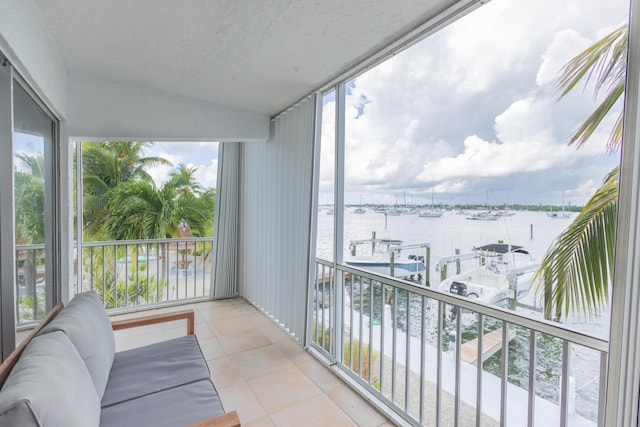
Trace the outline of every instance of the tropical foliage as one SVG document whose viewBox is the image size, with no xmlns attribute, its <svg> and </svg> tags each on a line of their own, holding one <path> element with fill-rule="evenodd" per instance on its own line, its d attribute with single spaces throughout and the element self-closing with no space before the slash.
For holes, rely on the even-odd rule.
<svg viewBox="0 0 640 427">
<path fill-rule="evenodd" d="M 608 300 L 614 260 L 616 219 L 618 198 L 619 166 L 606 176 L 603 183 L 572 223 L 554 242 L 547 252 L 536 275 L 539 291 L 543 291 L 546 299 L 545 317 L 559 319 L 561 314 L 577 313 L 594 314 L 600 311 Z M 596 96 L 604 94 L 603 99 L 592 114 L 588 117 L 571 138 L 568 144 L 575 144 L 579 148 L 592 136 L 624 95 L 628 26 L 624 25 L 598 41 L 574 58 L 561 69 L 557 84 L 561 98 L 575 89 L 580 82 L 593 83 Z M 622 126 L 623 112 L 620 112 L 610 134 L 607 145 L 609 152 L 617 152 L 622 146 Z"/>
<path fill-rule="evenodd" d="M 84 241 L 145 240 L 181 237 L 186 223 L 194 236 L 212 236 L 215 204 L 215 189 L 204 188 L 194 177 L 198 169 L 179 164 L 164 183 L 157 185 L 147 171 L 148 166 L 171 165 L 169 161 L 160 157 L 146 157 L 145 152 L 153 143 L 131 142 L 84 142 L 82 148 Z M 168 266 L 170 243 L 148 243 L 144 245 L 112 245 L 113 250 L 96 250 L 85 248 L 83 269 L 93 288 L 101 294 L 107 308 L 119 307 L 162 300 L 172 291 Z M 199 244 L 187 245 L 181 252 L 190 252 L 204 263 L 208 257 L 211 245 Z M 162 265 L 148 272 L 147 257 L 151 255 L 148 251 L 152 251 Z"/>
<path fill-rule="evenodd" d="M 14 173 L 15 196 L 15 237 L 17 245 L 36 245 L 45 243 L 45 165 L 43 154 L 30 155 L 23 153 L 19 153 L 15 156 L 22 161 L 23 167 Z M 45 298 L 36 296 L 36 285 L 38 281 L 38 265 L 44 263 L 44 249 L 30 249 L 28 250 L 19 250 L 17 259 L 19 271 L 18 278 L 19 283 L 24 286 L 24 295 L 18 295 L 18 317 L 20 321 L 29 320 L 41 317 L 45 310 L 44 303 Z"/>
<path fill-rule="evenodd" d="M 196 236 L 210 235 L 213 228 L 213 213 L 215 205 L 215 190 L 203 188 L 194 177 L 197 169 L 180 165 L 171 173 L 168 181 L 157 187 L 146 169 L 151 166 L 164 165 L 172 166 L 169 161 L 160 157 L 145 157 L 145 150 L 154 144 L 149 142 L 84 142 L 82 149 L 83 184 L 83 222 L 86 240 L 110 240 L 167 238 L 180 236 L 178 225 L 182 219 L 186 220 Z"/>
<path fill-rule="evenodd" d="M 138 142 L 118 141 L 112 142 L 93 141 L 82 144 L 83 190 L 83 226 L 88 235 L 97 234 L 111 213 L 108 207 L 113 191 L 120 185 L 129 181 L 154 182 L 146 170 L 147 167 L 161 165 L 172 166 L 168 160 L 158 157 L 144 157 L 145 149 L 150 147 L 154 144 L 150 142 Z"/>
</svg>

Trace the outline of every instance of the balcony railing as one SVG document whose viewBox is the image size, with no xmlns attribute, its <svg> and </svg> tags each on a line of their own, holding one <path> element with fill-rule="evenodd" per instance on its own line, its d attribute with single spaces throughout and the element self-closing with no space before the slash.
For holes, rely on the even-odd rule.
<svg viewBox="0 0 640 427">
<path fill-rule="evenodd" d="M 94 242 L 82 242 L 82 256 L 81 287 L 76 292 L 96 290 L 104 302 L 107 310 L 120 310 L 170 302 L 189 301 L 209 297 L 212 275 L 212 260 L 213 238 L 181 238 L 170 239 Z"/>
<path fill-rule="evenodd" d="M 45 297 L 46 293 L 45 278 L 45 267 L 44 263 L 45 255 L 45 244 L 36 244 L 34 245 L 16 245 L 16 270 L 17 274 L 15 286 L 17 322 L 19 325 L 43 318 L 46 312 Z"/>
<path fill-rule="evenodd" d="M 146 306 L 203 299 L 209 296 L 212 274 L 212 258 L 213 238 L 183 238 L 150 240 L 93 242 L 82 243 L 82 269 L 78 272 L 78 259 L 75 260 L 76 275 L 81 274 L 81 282 L 76 287 L 76 292 L 96 290 L 104 302 L 107 310 L 120 311 Z M 45 314 L 45 298 L 47 290 L 45 282 L 45 246 L 41 245 L 16 245 L 17 274 L 16 287 L 16 308 L 19 326 L 40 320 Z"/>
<path fill-rule="evenodd" d="M 499 426 L 591 426 L 602 425 L 606 380 L 608 341 L 571 330 L 558 324 L 523 316 L 519 313 L 480 303 L 401 280 L 386 278 L 357 269 L 316 259 L 316 278 L 313 291 L 311 347 L 333 362 L 341 374 L 376 396 L 382 404 L 412 425 L 445 426 L 452 425 Z"/>
</svg>

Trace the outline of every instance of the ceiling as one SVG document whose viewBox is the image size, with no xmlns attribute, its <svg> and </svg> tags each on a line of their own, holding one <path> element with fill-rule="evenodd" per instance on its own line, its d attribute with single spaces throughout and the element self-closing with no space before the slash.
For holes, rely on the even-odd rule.
<svg viewBox="0 0 640 427">
<path fill-rule="evenodd" d="M 380 1 L 358 0 L 226 0 L 37 0 L 45 21 L 58 44 L 65 63 L 70 72 L 83 73 L 111 81 L 206 101 L 226 106 L 272 115 L 285 109 L 306 95 L 380 50 L 441 11 L 456 0 L 390 0 Z"/>
</svg>

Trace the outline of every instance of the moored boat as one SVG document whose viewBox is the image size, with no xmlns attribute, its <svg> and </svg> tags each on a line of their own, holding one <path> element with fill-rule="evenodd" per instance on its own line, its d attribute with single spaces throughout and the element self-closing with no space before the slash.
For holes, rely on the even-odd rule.
<svg viewBox="0 0 640 427">
<path fill-rule="evenodd" d="M 384 238 L 379 239 L 374 238 L 362 240 L 352 240 L 349 247 L 351 256 L 344 261 L 348 265 L 370 271 L 374 273 L 412 280 L 421 280 L 423 275 L 426 270 L 425 257 L 420 255 L 412 255 L 404 256 L 400 253 L 406 249 L 417 249 L 429 247 L 429 243 L 406 245 L 400 240 Z M 368 245 L 371 249 L 370 255 L 357 255 L 357 248 L 361 245 Z"/>
<path fill-rule="evenodd" d="M 438 265 L 442 268 L 445 264 L 467 259 L 474 259 L 478 262 L 476 267 L 447 278 L 440 283 L 439 290 L 448 292 L 474 299 L 491 304 L 505 306 L 509 300 L 517 300 L 525 296 L 529 292 L 533 275 L 539 266 L 526 249 L 521 246 L 499 243 L 494 243 L 481 246 L 473 249 L 472 253 L 453 256 L 441 259 Z"/>
</svg>

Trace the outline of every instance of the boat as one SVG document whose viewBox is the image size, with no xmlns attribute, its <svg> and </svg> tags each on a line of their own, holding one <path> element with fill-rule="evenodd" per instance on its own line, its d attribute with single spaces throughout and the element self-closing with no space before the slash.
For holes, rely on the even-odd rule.
<svg viewBox="0 0 640 427">
<path fill-rule="evenodd" d="M 366 213 L 365 209 L 361 208 L 357 208 L 351 213 L 358 214 L 364 214 Z"/>
<path fill-rule="evenodd" d="M 443 215 L 443 211 L 439 209 L 434 208 L 433 199 L 433 190 L 432 188 L 431 199 L 431 204 L 430 208 L 423 211 L 420 211 L 418 214 L 419 217 L 428 218 L 439 218 Z"/>
<path fill-rule="evenodd" d="M 550 211 L 552 212 L 547 212 L 547 216 L 550 218 L 559 219 L 566 219 L 571 217 L 571 215 L 569 212 L 561 211 Z"/>
<path fill-rule="evenodd" d="M 471 253 L 452 256 L 441 259 L 437 267 L 442 268 L 447 263 L 457 263 L 464 260 L 475 259 L 477 263 L 475 267 L 445 279 L 439 284 L 439 290 L 478 300 L 490 304 L 506 306 L 513 297 L 517 300 L 527 295 L 530 289 L 533 276 L 539 265 L 524 247 L 503 243 L 492 243 L 472 249 Z M 515 290 L 515 295 L 510 292 L 510 279 L 513 283 L 511 285 Z"/>
<path fill-rule="evenodd" d="M 494 221 L 501 217 L 499 216 L 501 215 L 489 211 L 487 212 L 479 212 L 473 213 L 466 217 L 467 220 L 490 221 Z"/>
<path fill-rule="evenodd" d="M 345 263 L 350 266 L 360 268 L 378 274 L 412 280 L 421 280 L 422 276 L 426 269 L 425 261 L 425 257 L 420 255 L 409 255 L 405 257 L 401 253 L 403 250 L 425 248 L 431 245 L 424 243 L 408 245 L 403 245 L 403 241 L 394 239 L 385 238 L 377 239 L 373 236 L 371 239 L 359 240 L 351 240 L 349 247 L 351 256 L 346 259 Z M 363 244 L 371 248 L 371 253 L 368 255 L 357 255 L 357 248 Z"/>
<path fill-rule="evenodd" d="M 426 209 L 428 210 L 420 211 L 418 214 L 419 217 L 428 218 L 438 218 L 442 217 L 443 213 L 442 211 L 435 209 Z"/>
<path fill-rule="evenodd" d="M 564 192 L 562 192 L 562 207 L 561 211 L 553 211 L 547 212 L 547 216 L 550 218 L 559 219 L 567 219 L 571 217 L 571 216 L 570 212 L 565 211 L 564 200 Z"/>
</svg>

